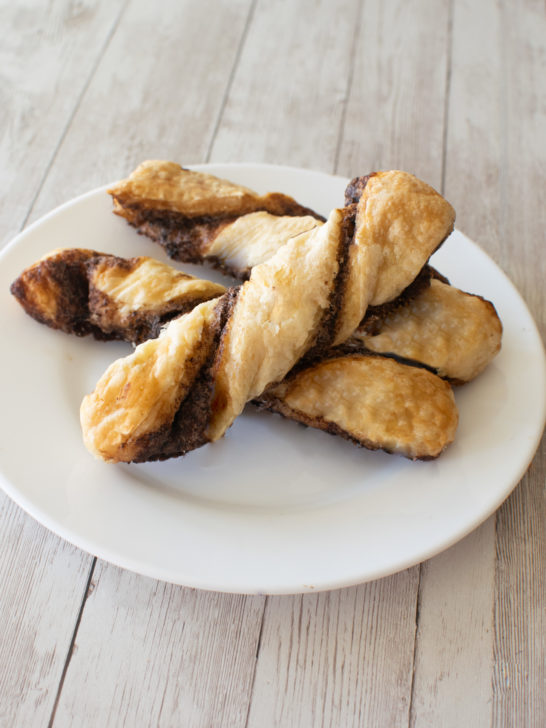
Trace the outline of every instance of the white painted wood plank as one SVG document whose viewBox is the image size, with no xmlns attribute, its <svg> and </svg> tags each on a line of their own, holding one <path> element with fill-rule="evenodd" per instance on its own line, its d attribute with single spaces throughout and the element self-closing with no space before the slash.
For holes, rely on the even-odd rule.
<svg viewBox="0 0 546 728">
<path fill-rule="evenodd" d="M 349 177 L 380 169 L 403 169 L 414 173 L 440 190 L 442 180 L 442 160 L 446 74 L 449 39 L 448 35 L 449 3 L 432 0 L 415 0 L 411 3 L 392 0 L 388 2 L 365 2 L 345 115 L 344 133 L 336 171 Z"/>
<path fill-rule="evenodd" d="M 411 725 L 544 725 L 544 531 L 537 525 L 544 522 L 544 454 L 537 457 L 528 477 L 497 515 L 497 530 L 494 517 L 464 541 L 427 564 L 423 570 Z M 539 117 L 544 118 L 535 102 L 544 82 L 538 76 L 537 38 L 544 37 L 544 20 L 535 17 L 536 27 L 529 36 L 518 28 L 519 10 L 510 21 L 505 13 L 506 7 L 494 2 L 473 3 L 469 1 L 454 3 L 453 42 L 446 159 L 445 193 L 457 210 L 457 225 L 485 248 L 511 275 L 540 317 L 544 314 L 543 259 L 540 250 L 544 211 L 538 200 L 545 183 L 539 173 L 541 162 L 531 158 L 540 146 Z M 520 44 L 528 48 L 535 37 L 534 65 L 523 60 Z M 516 91 L 528 93 L 525 99 L 509 99 Z M 514 139 L 524 140 L 524 149 L 514 147 Z M 506 40 L 508 26 L 513 34 L 512 46 Z M 521 128 L 532 129 L 533 133 L 521 137 Z M 515 234 L 522 226 L 528 235 Z M 535 595 L 528 608 L 529 594 Z"/>
<path fill-rule="evenodd" d="M 129 726 L 136 728 L 151 726 L 229 726 L 234 728 L 245 726 L 254 667 L 257 639 L 263 611 L 264 597 L 225 595 L 178 587 L 142 577 L 99 562 L 93 580 L 93 588 L 85 606 L 75 648 L 55 717 L 54 727 L 73 726 Z"/>
<path fill-rule="evenodd" d="M 27 0 L 19 3 L 3 2 L 0 8 L 2 33 L 0 48 L 0 180 L 2 184 L 2 199 L 0 203 L 0 246 L 21 228 L 50 161 L 98 59 L 115 26 L 123 3 L 53 2 L 46 6 L 40 2 Z M 0 617 L 2 628 L 0 647 L 0 725 L 47 725 L 86 585 L 92 559 L 51 534 L 32 520 L 2 494 L 0 498 Z"/>
<path fill-rule="evenodd" d="M 307 725 L 364 725 L 387 726 L 408 724 L 412 675 L 419 571 L 418 567 L 391 578 L 370 584 L 324 595 L 269 599 L 265 615 L 249 723 L 258 727 L 266 716 L 268 725 L 288 726 Z M 421 3 L 420 21 L 425 29 L 419 32 L 405 3 L 366 2 L 356 26 L 355 60 L 351 84 L 349 73 L 347 107 L 340 115 L 343 131 L 338 172 L 352 175 L 390 166 L 401 166 L 425 176 L 439 188 L 442 176 L 442 152 L 448 16 L 446 3 L 438 14 L 438 4 Z M 380 88 L 384 71 L 388 68 L 389 94 L 380 124 L 370 105 L 370 90 Z M 310 139 L 303 140 L 302 154 L 307 155 L 309 148 L 316 147 L 322 160 L 325 152 L 320 148 L 323 125 L 319 122 L 303 129 Z M 430 67 L 435 71 L 412 84 L 411 104 L 405 94 L 412 75 Z M 238 144 L 235 130 L 225 128 L 220 149 L 230 148 L 230 143 Z M 285 99 L 276 87 L 276 105 L 286 105 Z M 395 117 L 397 132 L 384 135 Z M 394 99 L 398 99 L 404 110 L 393 113 Z M 399 145 L 399 136 L 412 140 L 412 146 Z M 436 40 L 430 44 L 416 42 L 429 35 Z M 245 75 L 242 70 L 234 79 L 234 87 Z M 426 102 L 429 113 L 423 118 L 422 107 Z M 369 53 L 376 61 L 370 70 Z"/>
<path fill-rule="evenodd" d="M 541 728 L 546 724 L 546 516 L 546 441 L 543 437 L 542 445 L 531 467 L 519 487 L 500 510 L 497 519 L 497 579 L 496 584 L 494 664 L 493 680 L 494 694 L 492 725 L 502 727 L 517 725 Z"/>
<path fill-rule="evenodd" d="M 47 3 L 36 0 L 13 2 L 2 0 L 0 11 L 2 38 L 0 45 L 0 183 L 2 194 L 0 201 L 0 248 L 21 228 L 33 199 L 37 193 L 52 157 L 98 59 L 114 29 L 124 5 L 120 0 L 105 2 L 58 0 Z"/>
<path fill-rule="evenodd" d="M 432 725 L 453 728 L 465 725 L 485 726 L 491 724 L 491 672 L 493 631 L 492 626 L 495 574 L 495 520 L 494 516 L 456 546 L 424 564 L 422 568 L 418 633 L 416 645 L 415 666 L 411 719 L 411 728 L 418 728 Z"/>
<path fill-rule="evenodd" d="M 501 245 L 502 263 L 526 299 L 542 333 L 546 338 L 546 262 L 544 254 L 544 231 L 546 227 L 546 109 L 544 103 L 546 96 L 546 17 L 542 3 L 530 0 L 516 4 L 504 3 L 502 18 L 505 118 L 503 141 L 501 218 L 503 223 Z M 546 444 L 543 437 L 541 448 L 522 482 L 499 512 L 497 522 L 497 572 L 495 616 L 495 641 L 493 725 L 506 727 L 516 725 L 538 728 L 546 724 Z"/>
<path fill-rule="evenodd" d="M 415 624 L 415 598 L 418 582 L 418 569 L 410 569 L 398 575 L 348 589 L 314 595 L 269 598 L 266 611 L 252 704 L 249 719 L 249 728 L 260 728 L 265 725 L 287 728 L 300 726 L 387 727 L 406 725 L 408 721 L 414 642 L 414 630 L 405 628 L 408 622 Z"/>
<path fill-rule="evenodd" d="M 57 153 L 53 167 L 32 212 L 31 219 L 35 219 L 59 204 L 77 195 L 125 176 L 145 159 L 168 159 L 187 164 L 204 161 L 213 135 L 227 86 L 249 15 L 251 0 L 225 0 L 219 3 L 214 0 L 163 0 L 160 5 L 141 0 L 132 0 L 98 67 L 73 120 L 71 127 Z"/>
<path fill-rule="evenodd" d="M 274 2 L 258 1 L 212 149 L 211 160 L 216 161 L 235 161 L 280 163 L 328 171 L 333 171 L 339 129 L 352 61 L 352 48 L 358 20 L 360 3 L 355 0 L 340 0 L 334 3 L 323 0 L 302 0 L 296 3 L 291 0 L 278 0 Z"/>
<path fill-rule="evenodd" d="M 81 602 L 83 598 L 92 559 L 48 532 L 10 502 L 5 495 L 0 494 L 0 596 L 0 621 L 2 632 L 0 643 L 0 726 L 47 725 L 54 702 L 58 684 L 61 677 Z"/>
</svg>

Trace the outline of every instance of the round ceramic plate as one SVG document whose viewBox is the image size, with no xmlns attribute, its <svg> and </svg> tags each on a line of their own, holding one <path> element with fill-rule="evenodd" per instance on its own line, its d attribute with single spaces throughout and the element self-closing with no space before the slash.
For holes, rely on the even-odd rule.
<svg viewBox="0 0 546 728">
<path fill-rule="evenodd" d="M 542 344 L 526 306 L 508 279 L 477 245 L 456 230 L 433 259 L 433 264 L 459 287 L 494 301 L 504 325 L 503 351 L 480 377 L 455 392 L 461 420 L 455 441 L 437 461 L 415 462 L 358 448 L 345 441 L 248 407 L 222 440 L 171 462 L 111 466 L 94 460 L 82 444 L 79 423 L 79 404 L 111 361 L 130 352 L 128 345 L 75 338 L 46 328 L 28 317 L 9 293 L 9 285 L 24 268 L 55 247 L 78 246 L 126 256 L 148 254 L 166 260 L 164 252 L 111 213 L 111 201 L 104 188 L 88 193 L 52 212 L 22 233 L 4 251 L 0 260 L 0 319 L 3 342 L 1 369 L 0 479 L 8 495 L 47 528 L 94 555 L 145 575 L 180 584 L 219 591 L 257 593 L 291 593 L 340 587 L 391 574 L 440 552 L 472 530 L 501 504 L 525 472 L 539 442 L 545 416 L 545 365 Z M 324 214 L 342 204 L 346 179 L 292 168 L 257 165 L 212 165 L 200 168 L 263 192 L 281 190 Z M 208 269 L 178 266 L 199 276 L 220 279 Z"/>
</svg>

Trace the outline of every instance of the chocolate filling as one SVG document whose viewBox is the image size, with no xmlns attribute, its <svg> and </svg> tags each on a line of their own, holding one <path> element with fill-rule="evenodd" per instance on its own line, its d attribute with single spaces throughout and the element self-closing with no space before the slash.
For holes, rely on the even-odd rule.
<svg viewBox="0 0 546 728">
<path fill-rule="evenodd" d="M 101 341 L 116 338 L 103 331 L 89 320 L 90 313 L 88 303 L 89 289 L 86 264 L 96 253 L 86 250 L 70 249 L 46 259 L 24 271 L 11 285 L 10 290 L 29 316 L 37 321 L 55 329 L 81 336 L 91 334 Z M 43 299 L 54 303 L 50 306 L 44 305 Z"/>
<path fill-rule="evenodd" d="M 166 459 L 183 455 L 207 443 L 206 430 L 211 414 L 211 408 L 214 392 L 214 381 L 213 368 L 222 334 L 237 299 L 239 288 L 230 288 L 218 301 L 215 311 L 215 317 L 205 334 L 203 345 L 208 347 L 208 354 L 204 363 L 199 370 L 186 397 L 181 403 L 170 425 L 166 425 L 154 433 L 148 433 L 139 444 L 139 454 L 132 462 L 143 462 Z"/>
<path fill-rule="evenodd" d="M 356 210 L 356 205 L 343 208 L 339 242 L 337 254 L 338 270 L 330 296 L 329 305 L 322 318 L 314 344 L 306 356 L 313 357 L 317 356 L 325 349 L 331 346 L 336 334 L 339 322 L 339 311 L 345 293 L 348 271 L 349 250 L 354 238 Z"/>
<path fill-rule="evenodd" d="M 243 215 L 255 212 L 264 211 L 277 216 L 311 216 L 323 222 L 325 218 L 309 208 L 302 206 L 290 197 L 277 193 L 268 195 L 263 203 L 241 210 L 237 214 L 189 217 L 177 211 L 147 208 L 142 205 L 123 205 L 119 198 L 113 197 L 117 205 L 115 212 L 126 218 L 130 224 L 136 228 L 139 233 L 145 235 L 162 246 L 170 257 L 183 262 L 196 263 L 202 262 L 208 248 L 221 229 Z M 238 274 L 215 257 L 211 257 L 210 261 L 213 266 L 229 274 Z"/>
<path fill-rule="evenodd" d="M 353 178 L 347 186 L 345 192 L 345 204 L 346 206 L 358 203 L 366 186 L 369 179 L 378 173 L 373 172 L 368 175 Z"/>
</svg>

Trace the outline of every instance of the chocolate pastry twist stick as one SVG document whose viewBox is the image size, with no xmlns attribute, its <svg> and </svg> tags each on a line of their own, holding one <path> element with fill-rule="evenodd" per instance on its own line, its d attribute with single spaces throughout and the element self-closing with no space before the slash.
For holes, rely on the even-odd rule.
<svg viewBox="0 0 546 728">
<path fill-rule="evenodd" d="M 251 267 L 266 260 L 290 237 L 318 225 L 324 218 L 287 195 L 276 193 L 261 195 L 247 188 L 211 175 L 185 169 L 176 163 L 163 161 L 145 161 L 128 178 L 113 186 L 109 191 L 114 200 L 114 212 L 123 217 L 141 233 L 146 235 L 163 246 L 170 257 L 183 262 L 202 262 L 205 257 L 216 267 L 241 279 L 248 278 Z M 239 255 L 237 250 L 242 243 L 243 249 Z M 264 224 L 268 230 L 264 237 Z"/>
<path fill-rule="evenodd" d="M 226 291 L 225 287 L 206 280 L 198 279 L 148 257 L 126 259 L 92 250 L 78 249 L 61 249 L 53 251 L 26 269 L 13 283 L 10 290 L 29 315 L 52 328 L 82 336 L 89 334 L 100 340 L 120 339 L 133 343 L 139 343 L 159 335 L 160 329 L 167 321 L 191 310 L 198 304 L 221 295 Z"/>
<path fill-rule="evenodd" d="M 260 197 L 250 190 L 212 176 L 186 170 L 171 162 L 145 162 L 126 179 L 111 189 L 116 213 L 124 217 L 141 232 L 164 246 L 169 255 L 179 260 L 210 263 L 242 279 L 247 278 L 253 266 L 267 260 L 288 238 L 321 224 L 317 215 L 298 217 L 298 204 L 283 196 L 284 207 L 267 201 L 276 195 Z M 371 350 L 422 362 L 453 382 L 467 381 L 479 374 L 500 349 L 502 328 L 493 305 L 477 297 L 467 297 L 437 280 L 425 291 L 429 282 L 426 269 L 412 286 L 394 301 L 387 294 L 370 302 L 369 315 L 355 335 Z M 406 174 L 394 171 L 377 173 L 353 179 L 346 188 L 345 201 L 348 206 L 357 203 L 366 189 L 375 201 L 398 185 L 401 196 L 406 194 Z M 400 227 L 396 234 L 403 235 L 405 221 L 400 217 L 393 225 Z"/>
<path fill-rule="evenodd" d="M 332 211 L 327 224 L 290 240 L 267 262 L 255 267 L 248 282 L 213 302 L 204 303 L 185 316 L 170 323 L 159 338 L 140 345 L 132 356 L 114 363 L 99 382 L 95 391 L 82 402 L 81 418 L 86 446 L 97 455 L 108 461 L 138 461 L 171 457 L 220 438 L 248 401 L 260 395 L 269 384 L 281 380 L 304 354 L 338 344 L 348 338 L 362 319 L 369 303 L 395 298 L 410 283 L 453 226 L 454 213 L 448 203 L 424 183 L 405 173 L 394 173 L 372 189 L 365 189 L 357 206 Z"/>
<path fill-rule="evenodd" d="M 90 333 L 100 340 L 118 339 L 138 344 L 158 336 L 164 324 L 206 300 L 222 295 L 226 290 L 223 286 L 194 278 L 163 263 L 144 257 L 127 259 L 84 249 L 61 249 L 53 251 L 23 271 L 11 286 L 11 291 L 28 314 L 38 321 L 56 329 L 82 336 Z M 388 306 L 391 310 L 380 316 L 374 308 L 350 339 L 352 353 L 367 351 L 389 355 L 428 367 L 440 376 L 456 383 L 470 381 L 487 366 L 500 349 L 502 327 L 493 305 L 481 297 L 463 292 L 434 277 L 427 286 L 411 297 L 406 291 Z"/>
<path fill-rule="evenodd" d="M 427 371 L 349 347 L 348 351 L 328 350 L 325 359 L 293 371 L 281 384 L 270 387 L 253 403 L 289 418 L 343 437 L 363 446 L 423 459 L 437 456 L 453 438 L 457 421 L 457 413 L 450 387 Z M 30 316 L 54 328 L 80 335 L 92 332 L 98 339 L 117 338 L 132 342 L 158 336 L 162 323 L 201 301 L 194 296 L 210 297 L 217 289 L 223 294 L 224 287 L 193 279 L 164 264 L 145 258 L 122 259 L 115 256 L 81 249 L 56 250 L 25 270 L 12 285 L 12 291 Z"/>
</svg>

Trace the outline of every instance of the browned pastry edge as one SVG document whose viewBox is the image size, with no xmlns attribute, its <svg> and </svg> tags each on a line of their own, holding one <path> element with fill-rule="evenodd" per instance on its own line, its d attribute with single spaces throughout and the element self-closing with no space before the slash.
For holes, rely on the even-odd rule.
<svg viewBox="0 0 546 728">
<path fill-rule="evenodd" d="M 375 335 L 380 331 L 386 317 L 394 311 L 410 304 L 412 300 L 422 293 L 425 289 L 429 287 L 432 278 L 437 278 L 448 284 L 448 280 L 428 264 L 426 264 L 411 284 L 395 299 L 384 304 L 376 306 L 369 306 L 365 316 L 358 329 L 369 335 Z"/>
<path fill-rule="evenodd" d="M 412 457 L 403 453 L 398 453 L 367 438 L 356 438 L 349 431 L 345 430 L 335 423 L 320 416 L 311 416 L 302 411 L 289 406 L 285 401 L 274 394 L 274 385 L 250 403 L 259 409 L 279 414 L 284 418 L 295 421 L 307 427 L 318 429 L 333 435 L 338 436 L 358 446 L 372 451 L 381 450 L 389 454 L 400 454 L 413 460 L 427 461 L 436 459 L 439 455 L 423 455 Z M 326 360 L 349 356 L 380 358 L 386 358 L 368 350 L 361 346 L 353 346 L 349 343 L 342 346 L 332 348 L 324 353 L 324 357 L 318 357 L 313 361 L 301 362 L 282 380 L 287 383 L 305 370 L 310 369 Z M 434 374 L 430 367 L 418 363 L 405 360 L 395 356 L 388 356 L 401 364 L 424 369 Z"/>
<path fill-rule="evenodd" d="M 203 358 L 195 358 L 196 364 L 191 385 L 186 397 L 180 402 L 173 419 L 154 432 L 147 433 L 130 444 L 136 453 L 130 460 L 135 463 L 165 460 L 174 457 L 179 457 L 207 443 L 209 439 L 206 435 L 206 425 L 209 420 L 213 403 L 214 387 L 214 364 L 218 348 L 221 344 L 222 334 L 238 295 L 238 288 L 232 288 L 219 298 L 216 306 L 214 319 L 205 331 L 201 344 Z"/>
<path fill-rule="evenodd" d="M 106 333 L 90 321 L 89 300 L 89 285 L 86 265 L 96 254 L 95 250 L 71 249 L 60 259 L 47 258 L 24 271 L 10 286 L 10 291 L 29 315 L 37 321 L 55 329 L 81 336 L 91 334 L 99 340 L 108 340 L 116 337 Z M 48 299 L 45 306 L 43 295 Z"/>
<path fill-rule="evenodd" d="M 158 336 L 163 325 L 172 319 L 192 310 L 196 305 L 209 298 L 219 296 L 220 292 L 187 294 L 184 300 L 177 299 L 132 311 L 119 320 L 119 302 L 91 283 L 95 271 L 116 268 L 130 273 L 138 268 L 142 258 L 124 258 L 91 250 L 77 249 L 62 249 L 29 267 L 12 283 L 10 290 L 28 315 L 51 328 L 80 336 L 91 334 L 98 340 L 120 340 L 136 344 Z M 177 271 L 177 277 L 192 279 L 189 275 Z"/>
<path fill-rule="evenodd" d="M 369 179 L 377 173 L 374 172 L 367 175 L 359 176 L 352 179 L 347 186 L 345 190 L 345 205 L 349 205 L 358 203 Z"/>
<path fill-rule="evenodd" d="M 309 208 L 302 206 L 290 197 L 277 193 L 272 193 L 266 197 L 266 202 L 248 210 L 244 209 L 235 215 L 189 217 L 173 210 L 152 209 L 143 205 L 123 205 L 119 198 L 114 194 L 114 213 L 123 217 L 138 231 L 163 247 L 170 258 L 188 263 L 203 263 L 205 258 L 203 253 L 210 243 L 223 228 L 245 214 L 264 211 L 277 216 L 311 216 L 323 222 L 325 218 Z M 236 277 L 247 278 L 251 271 L 235 271 L 214 256 L 206 259 L 212 266 L 228 274 Z"/>
</svg>

